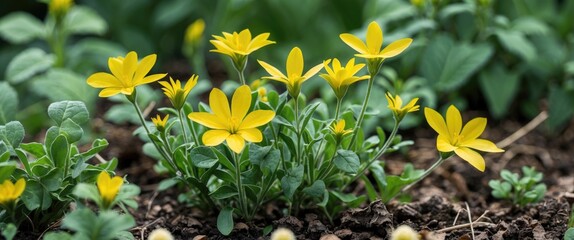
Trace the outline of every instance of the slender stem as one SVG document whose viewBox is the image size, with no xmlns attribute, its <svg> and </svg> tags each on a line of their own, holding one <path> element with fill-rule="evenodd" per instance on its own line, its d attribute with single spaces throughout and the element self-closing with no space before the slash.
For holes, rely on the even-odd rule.
<svg viewBox="0 0 574 240">
<path fill-rule="evenodd" d="M 193 138 L 194 142 L 195 142 L 195 146 L 200 146 L 200 142 L 199 141 L 198 136 L 192 122 L 188 117 L 186 120 L 187 123 Z"/>
<path fill-rule="evenodd" d="M 353 131 L 352 136 L 350 143 L 348 147 L 351 148 L 353 147 L 356 140 L 358 131 L 362 124 L 364 118 L 364 114 L 368 105 L 369 100 L 371 93 L 372 87 L 374 82 L 374 78 L 376 74 L 370 76 L 370 78 L 368 82 L 368 85 L 367 92 L 364 99 L 360 114 L 357 121 Z"/>
<path fill-rule="evenodd" d="M 302 153 L 301 144 L 301 126 L 300 122 L 298 97 L 297 97 L 293 99 L 294 101 L 295 121 L 296 127 L 295 125 L 297 141 L 297 146 L 296 159 L 298 163 L 302 163 L 301 158 L 301 151 Z"/>
<path fill-rule="evenodd" d="M 344 185 L 343 189 L 347 187 L 350 183 L 354 182 L 359 179 L 362 175 L 364 175 L 366 170 L 371 166 L 373 162 L 379 159 L 386 151 L 389 148 L 390 144 L 398 131 L 400 123 L 400 122 L 395 119 L 395 124 L 393 129 L 391 133 L 387 139 L 386 140 L 382 148 L 368 161 L 366 165 L 364 165 L 352 179 Z"/>
<path fill-rule="evenodd" d="M 342 103 L 342 99 L 337 98 L 337 101 L 335 113 L 335 117 L 334 119 L 335 121 L 338 120 L 340 112 L 341 105 Z"/>
<path fill-rule="evenodd" d="M 149 137 L 151 133 L 146 123 L 141 110 L 136 100 L 137 96 L 135 89 L 132 95 L 125 95 L 128 99 L 133 105 L 139 118 L 141 123 L 145 130 Z M 173 169 L 177 171 L 175 175 L 180 175 L 181 171 L 171 158 L 170 155 L 166 154 L 164 149 L 159 146 L 155 141 L 151 140 L 150 140 L 155 147 L 162 156 L 163 157 L 169 162 Z"/>
<path fill-rule="evenodd" d="M 413 186 L 423 179 L 427 176 L 439 166 L 448 158 L 444 158 L 441 156 L 439 156 L 439 159 L 428 169 L 416 180 L 405 187 L 400 191 L 403 192 L 404 192 L 408 190 Z M 392 198 L 388 200 L 392 200 Z M 394 199 L 394 196 L 393 197 Z"/>
<path fill-rule="evenodd" d="M 180 109 L 178 112 L 178 116 L 180 124 L 184 138 L 184 142 L 188 142 L 189 140 L 187 134 L 187 133 L 184 122 L 183 109 Z M 187 156 L 187 152 L 186 150 L 186 154 Z"/>
<path fill-rule="evenodd" d="M 249 217 L 248 212 L 246 207 L 246 203 L 245 199 L 246 199 L 243 186 L 242 184 L 241 173 L 240 159 L 239 154 L 238 154 L 234 152 L 233 157 L 235 164 L 236 170 L 235 168 L 236 185 L 239 196 L 239 200 L 238 202 L 240 211 L 241 211 L 243 216 L 247 218 Z"/>
</svg>

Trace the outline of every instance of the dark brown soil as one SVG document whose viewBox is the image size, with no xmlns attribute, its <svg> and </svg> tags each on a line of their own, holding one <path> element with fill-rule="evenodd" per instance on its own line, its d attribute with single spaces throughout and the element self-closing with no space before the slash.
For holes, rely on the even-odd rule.
<svg viewBox="0 0 574 240">
<path fill-rule="evenodd" d="M 406 224 L 420 232 L 424 239 L 474 239 L 497 239 L 562 239 L 566 230 L 574 197 L 574 176 L 568 175 L 574 168 L 574 151 L 571 147 L 574 139 L 574 123 L 557 137 L 546 136 L 543 130 L 536 130 L 508 146 L 504 154 L 486 154 L 487 170 L 483 173 L 477 171 L 462 160 L 455 158 L 446 162 L 409 192 L 413 200 L 409 203 L 392 202 L 386 206 L 378 200 L 360 208 L 348 210 L 335 219 L 333 225 L 319 214 L 310 211 L 296 216 L 282 216 L 278 207 L 271 204 L 266 206 L 253 223 L 237 222 L 230 236 L 221 236 L 216 227 L 216 214 L 208 209 L 193 208 L 177 201 L 179 192 L 174 188 L 161 192 L 157 191 L 158 183 L 164 178 L 153 171 L 154 161 L 141 154 L 141 144 L 131 134 L 132 128 L 107 125 L 105 127 L 110 145 L 108 156 L 119 156 L 123 168 L 119 170 L 121 175 L 127 175 L 128 180 L 140 186 L 143 193 L 138 197 L 139 208 L 131 213 L 136 219 L 137 225 L 131 232 L 139 239 L 146 239 L 150 232 L 157 228 L 166 228 L 178 239 L 269 239 L 269 235 L 263 237 L 263 229 L 268 226 L 289 228 L 294 231 L 298 239 L 388 239 L 392 230 L 400 225 Z M 500 170 L 507 169 L 519 173 L 521 166 L 533 166 L 544 173 L 544 180 L 549 190 L 542 202 L 521 208 L 492 197 L 487 183 L 491 179 L 498 179 Z M 415 146 L 405 154 L 392 156 L 387 160 L 387 171 L 393 174 L 399 174 L 405 163 L 411 162 L 418 168 L 426 168 L 431 165 L 436 156 L 434 133 L 427 130 L 417 130 L 405 137 L 416 141 Z M 514 122 L 505 122 L 487 130 L 482 137 L 494 140 L 501 140 L 519 129 L 521 125 Z M 17 239 L 34 239 L 38 237 L 21 233 Z M 357 184 L 351 192 L 364 192 L 361 184 Z M 473 222 L 472 227 L 468 224 L 470 218 Z"/>
</svg>

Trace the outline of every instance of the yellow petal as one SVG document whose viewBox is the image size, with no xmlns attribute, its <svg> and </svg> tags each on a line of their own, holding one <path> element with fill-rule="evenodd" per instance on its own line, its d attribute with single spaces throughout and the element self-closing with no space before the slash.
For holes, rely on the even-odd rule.
<svg viewBox="0 0 574 240">
<path fill-rule="evenodd" d="M 364 42 L 357 37 L 353 35 L 348 33 L 343 33 L 345 34 L 340 34 L 340 36 L 341 40 L 356 51 L 360 53 L 367 53 L 368 51 L 368 49 Z"/>
<path fill-rule="evenodd" d="M 20 197 L 23 192 L 25 189 L 26 183 L 25 179 L 21 178 L 15 183 L 14 187 L 14 191 L 13 194 L 15 198 Z"/>
<path fill-rule="evenodd" d="M 267 40 L 270 34 L 268 33 L 264 33 L 255 37 L 248 46 L 249 52 L 252 52 L 257 50 L 265 46 L 270 44 L 274 44 L 276 42 Z"/>
<path fill-rule="evenodd" d="M 126 80 L 127 81 L 129 80 L 130 82 L 126 83 L 129 85 L 133 85 L 134 83 L 130 80 L 132 80 L 138 64 L 138 60 L 137 53 L 133 51 L 130 51 L 126 56 L 123 62 L 123 73 Z"/>
<path fill-rule="evenodd" d="M 287 76 L 289 79 L 293 76 L 302 76 L 304 65 L 304 60 L 302 52 L 298 47 L 294 47 L 290 52 L 287 58 L 286 68 Z"/>
<path fill-rule="evenodd" d="M 379 55 L 383 58 L 390 58 L 395 56 L 401 53 L 407 48 L 409 47 L 413 40 L 410 38 L 404 38 L 406 39 L 401 39 L 394 42 L 390 44 L 381 51 Z"/>
<path fill-rule="evenodd" d="M 239 130 L 254 128 L 261 126 L 268 123 L 269 122 L 274 118 L 275 114 L 272 110 L 257 110 L 250 113 L 244 118 L 239 127 Z"/>
<path fill-rule="evenodd" d="M 480 118 L 475 118 L 469 121 L 463 128 L 461 134 L 463 138 L 463 141 L 467 141 L 472 140 L 477 138 L 482 134 L 486 127 L 487 122 L 487 118 L 482 118 L 478 117 Z"/>
<path fill-rule="evenodd" d="M 106 188 L 109 184 L 111 180 L 110 176 L 109 175 L 106 171 L 102 171 L 98 176 L 97 181 L 97 186 L 99 190 L 100 193 L 102 193 L 106 192 Z"/>
<path fill-rule="evenodd" d="M 230 134 L 227 130 L 208 130 L 203 134 L 202 139 L 203 144 L 207 146 L 216 146 L 222 143 Z"/>
<path fill-rule="evenodd" d="M 209 100 L 209 104 L 212 111 L 215 115 L 222 119 L 230 119 L 231 115 L 231 113 L 228 100 L 224 92 L 217 88 L 213 88 L 211 92 L 210 93 Z"/>
<path fill-rule="evenodd" d="M 232 98 L 232 105 L 231 103 L 232 109 L 231 116 L 236 119 L 240 121 L 244 118 L 247 113 L 248 112 L 251 105 L 252 96 L 251 95 L 251 90 L 249 86 L 247 85 L 243 85 L 236 89 L 236 90 Z"/>
<path fill-rule="evenodd" d="M 133 79 L 137 82 L 134 82 L 134 86 L 136 86 L 146 84 L 157 81 L 165 77 L 168 74 L 153 74 L 155 75 L 150 75 L 145 77 L 142 79 Z"/>
<path fill-rule="evenodd" d="M 426 107 L 425 107 L 424 111 L 425 117 L 430 126 L 440 135 L 443 135 L 450 136 L 448 129 L 443 117 L 436 111 L 430 108 Z"/>
<path fill-rule="evenodd" d="M 252 128 L 248 129 L 242 129 L 237 132 L 238 136 L 239 135 L 247 141 L 252 142 L 261 142 L 263 138 L 262 134 L 260 130 L 256 128 Z"/>
<path fill-rule="evenodd" d="M 116 57 L 110 57 L 108 60 L 108 66 L 112 74 L 122 81 L 123 82 L 124 75 L 123 72 L 123 61 Z"/>
<path fill-rule="evenodd" d="M 263 61 L 258 60 L 259 63 L 268 73 L 274 77 L 283 78 L 287 78 L 283 73 L 276 68 L 267 63 Z"/>
<path fill-rule="evenodd" d="M 466 161 L 478 170 L 482 172 L 484 172 L 485 168 L 485 161 L 483 157 L 478 153 L 468 148 L 464 147 L 460 148 L 458 148 L 454 150 L 456 154 L 464 160 Z"/>
<path fill-rule="evenodd" d="M 116 193 L 123 184 L 123 180 L 122 178 L 118 176 L 114 176 L 111 180 L 110 183 L 110 187 L 115 190 L 116 190 Z"/>
<path fill-rule="evenodd" d="M 92 74 L 87 80 L 88 85 L 89 85 L 95 88 L 120 87 L 123 87 L 123 85 L 121 81 L 120 81 L 114 76 L 108 73 L 100 72 L 98 73 Z"/>
<path fill-rule="evenodd" d="M 315 66 L 306 72 L 303 76 L 304 79 L 308 79 L 310 78 L 319 72 L 323 67 L 323 63 L 322 63 Z"/>
<path fill-rule="evenodd" d="M 245 143 L 244 139 L 240 136 L 236 134 L 233 134 L 226 138 L 226 140 L 227 144 L 231 150 L 235 152 L 235 153 L 239 153 L 243 150 Z"/>
<path fill-rule="evenodd" d="M 437 138 L 437 150 L 441 152 L 446 152 L 446 153 L 454 151 L 457 147 L 452 145 L 448 136 L 443 135 L 439 135 Z"/>
<path fill-rule="evenodd" d="M 126 90 L 122 87 L 112 87 L 110 88 L 106 88 L 101 91 L 100 90 L 99 97 L 110 97 L 120 93 L 129 92 Z M 133 87 L 131 92 L 130 92 L 126 95 L 131 95 L 131 94 L 133 91 Z"/>
<path fill-rule="evenodd" d="M 157 54 L 151 54 L 145 57 L 139 62 L 135 71 L 134 79 L 139 80 L 139 79 L 143 79 L 149 72 L 152 68 L 155 63 L 157 58 Z"/>
<path fill-rule="evenodd" d="M 217 116 L 216 115 L 204 112 L 193 112 L 188 115 L 188 116 L 191 120 L 209 128 L 214 129 L 226 129 L 229 124 L 227 119 L 221 119 Z"/>
<path fill-rule="evenodd" d="M 460 113 L 458 109 L 453 105 L 452 105 L 447 109 L 446 118 L 446 124 L 448 128 L 451 137 L 452 136 L 457 136 L 460 134 L 462 127 L 462 118 Z"/>
<path fill-rule="evenodd" d="M 475 149 L 480 151 L 487 152 L 504 152 L 504 150 L 499 148 L 492 142 L 488 140 L 482 139 L 476 139 L 466 142 L 464 142 L 460 145 L 467 147 Z"/>
<path fill-rule="evenodd" d="M 374 21 L 368 25 L 368 27 L 366 35 L 366 44 L 369 51 L 367 52 L 375 54 L 379 52 L 381 48 L 383 41 L 383 34 L 381 29 L 379 25 Z"/>
</svg>

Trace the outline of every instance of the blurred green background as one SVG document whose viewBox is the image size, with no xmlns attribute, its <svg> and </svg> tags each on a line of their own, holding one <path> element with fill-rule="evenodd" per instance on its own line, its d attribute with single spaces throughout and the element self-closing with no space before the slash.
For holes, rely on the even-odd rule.
<svg viewBox="0 0 574 240">
<path fill-rule="evenodd" d="M 0 124 L 15 119 L 28 119 L 27 124 L 41 128 L 43 123 L 31 121 L 31 115 L 41 119 L 48 102 L 65 99 L 82 100 L 95 111 L 97 91 L 84 84 L 87 76 L 98 71 L 107 71 L 107 59 L 134 50 L 142 57 L 155 52 L 159 56 L 154 72 L 167 72 L 172 76 L 185 81 L 191 73 L 201 73 L 200 78 L 218 87 L 222 80 L 237 78 L 226 56 L 209 52 L 211 35 L 248 29 L 255 35 L 270 31 L 270 39 L 277 42 L 253 53 L 248 64 L 247 81 L 251 82 L 266 74 L 254 60 L 261 59 L 282 69 L 288 52 L 295 46 L 300 46 L 305 57 L 306 69 L 334 56 L 345 62 L 354 55 L 354 51 L 340 40 L 339 34 L 349 32 L 364 38 L 366 27 L 370 21 L 377 21 L 384 30 L 384 45 L 405 37 L 411 37 L 415 42 L 399 57 L 386 60 L 375 86 L 371 107 L 382 113 L 378 119 L 371 119 L 372 124 L 389 114 L 382 96 L 386 90 L 406 98 L 421 97 L 421 105 L 442 108 L 455 103 L 459 108 L 488 111 L 491 118 L 527 121 L 543 111 L 548 111 L 550 117 L 546 123 L 548 129 L 556 133 L 569 123 L 574 113 L 574 1 L 506 0 L 230 0 L 132 0 L 128 1 L 106 0 L 77 0 L 62 21 L 66 39 L 62 64 L 58 64 L 57 52 L 49 42 L 54 36 L 55 17 L 48 13 L 47 1 L 3 1 L 0 15 Z M 198 48 L 191 55 L 183 52 L 186 27 L 197 19 L 203 19 L 207 25 Z M 334 97 L 326 83 L 317 76 L 305 83 L 304 91 L 309 98 L 321 97 L 328 102 L 334 102 Z M 359 83 L 350 90 L 346 100 L 347 106 L 361 103 L 366 85 Z M 412 127 L 421 122 L 420 116 L 411 118 L 406 127 Z M 147 101 L 152 101 L 160 96 L 151 94 Z M 10 98 L 19 98 L 15 105 Z"/>
</svg>

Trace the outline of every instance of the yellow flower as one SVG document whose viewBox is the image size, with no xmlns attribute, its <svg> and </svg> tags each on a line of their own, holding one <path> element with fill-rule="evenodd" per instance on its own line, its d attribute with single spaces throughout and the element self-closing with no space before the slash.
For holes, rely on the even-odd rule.
<svg viewBox="0 0 574 240">
<path fill-rule="evenodd" d="M 15 184 L 10 181 L 11 180 L 6 180 L 1 184 L 0 185 L 0 205 L 8 206 L 10 204 L 15 201 L 21 196 L 24 191 L 26 186 L 26 182 L 25 179 L 21 178 L 17 180 Z"/>
<path fill-rule="evenodd" d="M 131 95 L 134 91 L 135 87 L 141 85 L 151 83 L 163 78 L 166 74 L 157 74 L 146 76 L 154 65 L 156 60 L 156 55 L 154 54 L 148 55 L 138 62 L 137 52 L 131 51 L 125 57 L 113 57 L 109 58 L 108 63 L 109 68 L 112 74 L 103 72 L 99 72 L 91 75 L 87 80 L 87 83 L 94 88 L 104 88 L 99 94 L 100 97 L 109 97 L 120 93 L 126 95 Z"/>
<path fill-rule="evenodd" d="M 104 207 L 107 208 L 112 203 L 120 189 L 123 184 L 123 179 L 118 176 L 111 178 L 109 174 L 105 171 L 102 171 L 98 176 L 97 181 L 97 185 L 100 195 L 104 202 Z"/>
<path fill-rule="evenodd" d="M 234 92 L 230 106 L 226 96 L 220 89 L 214 88 L 210 94 L 209 104 L 213 113 L 199 112 L 190 113 L 188 116 L 191 120 L 212 129 L 205 132 L 202 137 L 203 143 L 207 146 L 215 146 L 220 144 L 225 140 L 230 149 L 239 154 L 244 149 L 245 141 L 252 142 L 262 142 L 262 134 L 258 127 L 268 123 L 274 118 L 275 114 L 272 110 L 256 110 L 248 114 L 252 99 L 251 94 L 251 89 L 246 85 L 242 85 Z"/>
<path fill-rule="evenodd" d="M 268 102 L 267 93 L 267 91 L 265 87 L 259 87 L 258 89 L 257 87 L 258 96 L 260 101 L 264 102 Z"/>
<path fill-rule="evenodd" d="M 167 230 L 163 228 L 159 228 L 154 230 L 153 230 L 148 237 L 148 240 L 173 240 L 174 238 L 172 234 Z"/>
<path fill-rule="evenodd" d="M 165 115 L 166 116 L 162 119 L 158 113 L 155 118 L 153 117 L 151 118 L 152 122 L 155 126 L 156 128 L 159 132 L 163 132 L 165 129 L 169 116 L 169 114 Z"/>
<path fill-rule="evenodd" d="M 62 17 L 68 12 L 70 8 L 73 3 L 73 0 L 50 0 L 48 8 L 49 8 L 49 12 L 56 16 L 57 18 L 61 18 Z"/>
<path fill-rule="evenodd" d="M 330 129 L 333 133 L 337 142 L 340 142 L 344 136 L 353 132 L 353 130 L 351 129 L 345 129 L 345 127 L 346 123 L 344 119 L 342 119 L 338 121 L 331 126 Z"/>
<path fill-rule="evenodd" d="M 264 77 L 264 79 L 269 79 L 285 83 L 287 87 L 289 93 L 293 98 L 297 98 L 300 92 L 301 87 L 302 83 L 319 72 L 323 67 L 323 63 L 317 65 L 312 68 L 303 75 L 304 64 L 304 60 L 302 52 L 298 47 L 294 47 L 289 54 L 287 58 L 286 65 L 286 76 L 280 71 L 276 68 L 263 61 L 258 60 L 259 64 L 272 76 L 268 77 Z"/>
<path fill-rule="evenodd" d="M 343 68 L 338 58 L 334 58 L 332 62 L 332 68 L 330 68 L 327 61 L 324 62 L 324 67 L 328 74 L 320 74 L 320 76 L 327 81 L 332 88 L 336 95 L 338 99 L 342 99 L 346 93 L 350 85 L 358 81 L 364 80 L 369 78 L 368 74 L 360 77 L 354 75 L 363 68 L 365 64 L 355 64 L 355 59 L 351 58 Z"/>
<path fill-rule="evenodd" d="M 181 82 L 178 80 L 174 81 L 170 76 L 170 82 L 164 81 L 159 82 L 163 87 L 162 89 L 172 104 L 174 108 L 178 110 L 183 107 L 190 92 L 194 87 L 197 83 L 198 79 L 197 75 L 193 74 L 188 80 L 183 89 L 181 86 Z"/>
<path fill-rule="evenodd" d="M 391 236 L 391 240 L 419 240 L 420 238 L 419 234 L 413 229 L 410 226 L 406 225 L 401 225 L 392 232 Z"/>
<path fill-rule="evenodd" d="M 388 108 L 391 110 L 398 121 L 401 121 L 407 113 L 412 112 L 418 111 L 420 106 L 416 104 L 419 98 L 415 98 L 410 101 L 406 106 L 402 106 L 403 102 L 399 95 L 396 95 L 394 98 L 388 91 L 386 94 L 386 98 L 388 102 Z"/>
<path fill-rule="evenodd" d="M 235 32 L 231 33 L 223 32 L 223 36 L 212 35 L 216 40 L 209 40 L 216 47 L 209 52 L 215 52 L 227 55 L 231 58 L 236 68 L 240 71 L 243 69 L 246 62 L 246 56 L 259 49 L 270 44 L 274 44 L 276 42 L 268 40 L 270 33 L 263 33 L 253 38 L 249 29 L 245 29 L 239 33 Z"/>
<path fill-rule="evenodd" d="M 185 35 L 185 42 L 188 44 L 194 45 L 198 44 L 201 40 L 203 33 L 205 29 L 205 21 L 202 19 L 198 19 L 195 21 L 187 27 Z"/>
<path fill-rule="evenodd" d="M 453 152 L 467 162 L 480 171 L 485 171 L 485 162 L 482 156 L 472 149 L 487 152 L 501 152 L 505 151 L 499 148 L 495 144 L 488 140 L 478 138 L 484 130 L 487 122 L 486 118 L 475 118 L 470 121 L 463 127 L 461 114 L 455 106 L 452 105 L 447 109 L 446 120 L 435 110 L 428 108 L 424 109 L 426 119 L 430 126 L 439 134 L 437 138 L 437 147 L 438 151 L 445 153 Z"/>
<path fill-rule="evenodd" d="M 365 43 L 357 37 L 353 35 L 348 33 L 344 33 L 340 35 L 340 38 L 348 45 L 355 50 L 361 54 L 355 54 L 355 56 L 368 59 L 375 58 L 381 58 L 383 59 L 393 57 L 399 54 L 407 48 L 411 44 L 413 40 L 409 38 L 400 39 L 392 43 L 383 49 L 381 50 L 382 45 L 383 41 L 383 33 L 379 25 L 374 21 L 369 24 L 366 35 L 366 43 Z"/>
<path fill-rule="evenodd" d="M 296 240 L 296 238 L 294 234 L 290 229 L 284 228 L 278 228 L 272 233 L 270 239 L 273 240 Z"/>
</svg>

